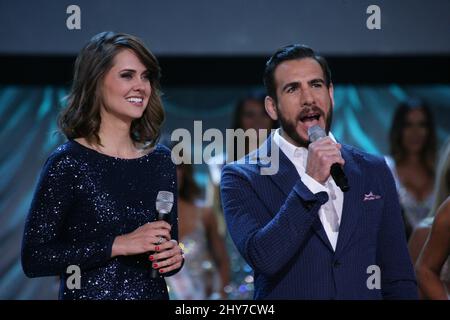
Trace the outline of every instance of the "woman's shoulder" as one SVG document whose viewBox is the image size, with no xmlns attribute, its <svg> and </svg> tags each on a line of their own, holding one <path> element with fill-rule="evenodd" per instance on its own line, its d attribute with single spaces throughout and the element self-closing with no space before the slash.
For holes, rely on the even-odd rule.
<svg viewBox="0 0 450 320">
<path fill-rule="evenodd" d="M 50 153 L 45 163 L 45 167 L 69 167 L 79 160 L 80 154 L 80 150 L 77 149 L 73 141 L 69 140 L 68 141 L 60 145 Z"/>
<path fill-rule="evenodd" d="M 435 219 L 435 223 L 443 226 L 450 227 L 450 195 L 441 205 L 438 209 L 436 215 Z"/>
<path fill-rule="evenodd" d="M 60 145 L 55 149 L 53 151 L 50 155 L 49 157 L 61 158 L 62 157 L 74 157 L 80 154 L 80 151 L 79 144 L 72 140 L 67 140 L 66 142 Z"/>
<path fill-rule="evenodd" d="M 156 153 L 164 155 L 169 156 L 171 155 L 171 150 L 166 146 L 160 143 L 158 143 L 152 148 L 154 148 L 153 152 Z"/>
<path fill-rule="evenodd" d="M 56 177 L 60 178 L 65 177 L 69 178 L 69 177 L 73 176 L 75 166 L 77 162 L 74 157 L 73 153 L 70 149 L 70 146 L 67 142 L 61 145 L 60 145 L 49 154 L 44 163 L 41 170 L 40 177 L 49 177 L 51 178 Z"/>
<path fill-rule="evenodd" d="M 162 161 L 165 161 L 170 162 L 171 165 L 175 166 L 175 165 L 172 160 L 171 155 L 171 151 L 167 146 L 157 143 L 149 153 L 149 157 L 150 156 L 161 158 Z"/>
</svg>

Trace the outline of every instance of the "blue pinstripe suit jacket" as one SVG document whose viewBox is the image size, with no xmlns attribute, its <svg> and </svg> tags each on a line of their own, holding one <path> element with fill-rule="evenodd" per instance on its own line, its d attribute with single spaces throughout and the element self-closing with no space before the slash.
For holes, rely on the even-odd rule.
<svg viewBox="0 0 450 320">
<path fill-rule="evenodd" d="M 329 198 L 325 192 L 313 194 L 302 182 L 294 166 L 283 153 L 279 151 L 279 171 L 273 175 L 261 175 L 261 168 L 267 165 L 260 163 L 248 163 L 250 159 L 259 159 L 258 155 L 271 153 L 271 137 L 258 150 L 246 157 L 247 164 L 230 163 L 222 169 L 221 189 L 222 203 L 229 232 L 239 251 L 254 270 L 255 299 L 417 299 L 417 287 L 413 269 L 407 248 L 400 208 L 393 178 L 383 159 L 360 151 L 344 144 L 341 151 L 345 162 L 344 170 L 349 182 L 350 190 L 344 194 L 343 210 L 336 251 L 332 248 L 318 215 L 318 210 Z M 380 273 L 372 270 L 370 266 L 378 266 Z M 364 197 L 371 192 L 378 197 Z M 377 287 L 377 274 L 380 280 Z"/>
</svg>

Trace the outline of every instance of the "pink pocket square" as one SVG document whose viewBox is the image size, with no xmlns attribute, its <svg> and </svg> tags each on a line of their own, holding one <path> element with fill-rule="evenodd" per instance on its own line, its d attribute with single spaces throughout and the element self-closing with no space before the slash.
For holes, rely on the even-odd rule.
<svg viewBox="0 0 450 320">
<path fill-rule="evenodd" d="M 371 192 L 368 193 L 370 194 L 364 194 L 364 198 L 363 201 L 368 201 L 380 199 L 381 197 L 380 195 L 376 195 Z"/>
</svg>

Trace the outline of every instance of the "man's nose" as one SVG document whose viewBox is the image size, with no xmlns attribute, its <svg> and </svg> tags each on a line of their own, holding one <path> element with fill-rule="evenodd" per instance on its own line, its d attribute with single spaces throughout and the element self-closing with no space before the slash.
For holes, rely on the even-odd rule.
<svg viewBox="0 0 450 320">
<path fill-rule="evenodd" d="M 302 105 L 307 105 L 305 106 L 313 105 L 314 103 L 314 97 L 312 93 L 310 88 L 305 88 L 303 89 L 302 100 Z"/>
</svg>

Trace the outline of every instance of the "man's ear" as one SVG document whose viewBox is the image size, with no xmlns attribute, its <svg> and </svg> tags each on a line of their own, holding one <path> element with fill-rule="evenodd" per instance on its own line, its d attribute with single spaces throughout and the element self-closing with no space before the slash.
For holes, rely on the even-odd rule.
<svg viewBox="0 0 450 320">
<path fill-rule="evenodd" d="M 265 105 L 266 112 L 267 112 L 271 119 L 275 121 L 278 120 L 278 115 L 277 110 L 276 103 L 272 97 L 268 96 L 266 96 L 264 101 Z"/>
</svg>

